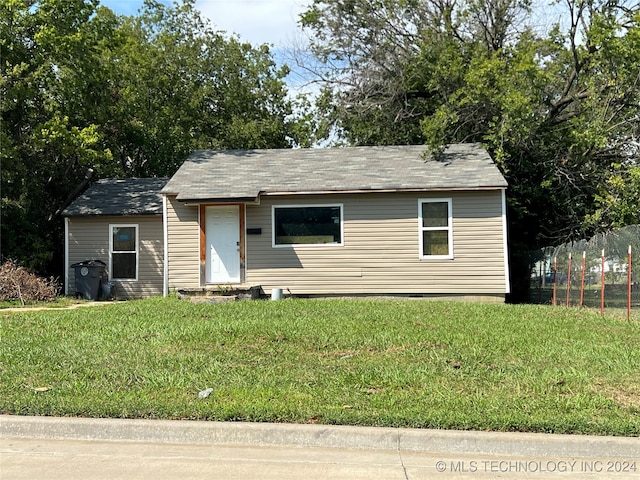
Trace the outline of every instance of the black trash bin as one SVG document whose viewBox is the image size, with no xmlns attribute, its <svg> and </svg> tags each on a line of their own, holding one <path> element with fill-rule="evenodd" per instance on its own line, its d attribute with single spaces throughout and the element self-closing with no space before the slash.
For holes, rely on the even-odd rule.
<svg viewBox="0 0 640 480">
<path fill-rule="evenodd" d="M 101 282 L 105 272 L 106 267 L 106 263 L 99 260 L 88 260 L 71 265 L 75 273 L 75 296 L 78 298 L 83 298 L 87 300 L 99 300 Z"/>
</svg>

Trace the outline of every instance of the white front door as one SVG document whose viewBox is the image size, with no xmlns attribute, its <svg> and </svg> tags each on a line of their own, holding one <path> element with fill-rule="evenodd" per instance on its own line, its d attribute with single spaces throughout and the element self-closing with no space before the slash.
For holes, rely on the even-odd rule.
<svg viewBox="0 0 640 480">
<path fill-rule="evenodd" d="M 205 229 L 206 241 L 206 283 L 240 283 L 240 240 L 239 217 L 239 206 L 220 206 L 206 207 Z"/>
</svg>

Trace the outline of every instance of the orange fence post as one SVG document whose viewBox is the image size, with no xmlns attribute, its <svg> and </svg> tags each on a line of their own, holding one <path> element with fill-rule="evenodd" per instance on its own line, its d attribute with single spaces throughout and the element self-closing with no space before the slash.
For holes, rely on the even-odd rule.
<svg viewBox="0 0 640 480">
<path fill-rule="evenodd" d="M 567 278 L 566 299 L 566 307 L 569 307 L 570 303 L 570 299 L 571 277 L 571 271 L 572 257 L 572 253 L 569 253 L 568 263 Z"/>
<path fill-rule="evenodd" d="M 604 316 L 604 310 L 605 288 L 605 252 L 603 248 L 602 252 L 601 263 L 601 316 Z"/>
</svg>

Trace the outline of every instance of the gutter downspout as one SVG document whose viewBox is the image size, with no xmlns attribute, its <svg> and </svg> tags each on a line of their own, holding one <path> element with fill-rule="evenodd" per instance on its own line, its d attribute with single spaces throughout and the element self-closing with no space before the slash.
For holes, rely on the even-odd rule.
<svg viewBox="0 0 640 480">
<path fill-rule="evenodd" d="M 169 280 L 168 275 L 169 271 L 168 264 L 168 217 L 167 196 L 163 194 L 163 213 L 162 217 L 163 221 L 163 285 L 163 295 L 164 297 L 168 296 L 169 292 Z"/>
<path fill-rule="evenodd" d="M 508 294 L 510 293 L 510 285 L 509 262 L 508 249 L 507 234 L 506 201 L 506 189 L 502 189 L 501 193 L 502 213 L 502 227 L 503 243 L 504 263 L 505 285 L 505 293 Z"/>
<path fill-rule="evenodd" d="M 65 238 L 64 243 L 64 275 L 65 295 L 69 296 L 69 233 L 69 217 L 64 217 L 64 234 Z"/>
</svg>

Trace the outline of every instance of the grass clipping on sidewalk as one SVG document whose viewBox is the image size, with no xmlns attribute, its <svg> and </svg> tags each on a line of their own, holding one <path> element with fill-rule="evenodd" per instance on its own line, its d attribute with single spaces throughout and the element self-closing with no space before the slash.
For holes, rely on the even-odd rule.
<svg viewBox="0 0 640 480">
<path fill-rule="evenodd" d="M 379 300 L 301 300 L 238 302 L 215 305 L 194 304 L 172 298 L 157 298 L 84 309 L 1 314 L 0 379 L 0 412 L 4 414 L 313 423 L 459 429 L 626 435 L 640 435 L 640 324 L 613 318 L 603 318 L 583 310 L 537 306 Z M 205 399 L 198 392 L 211 388 Z"/>
</svg>

